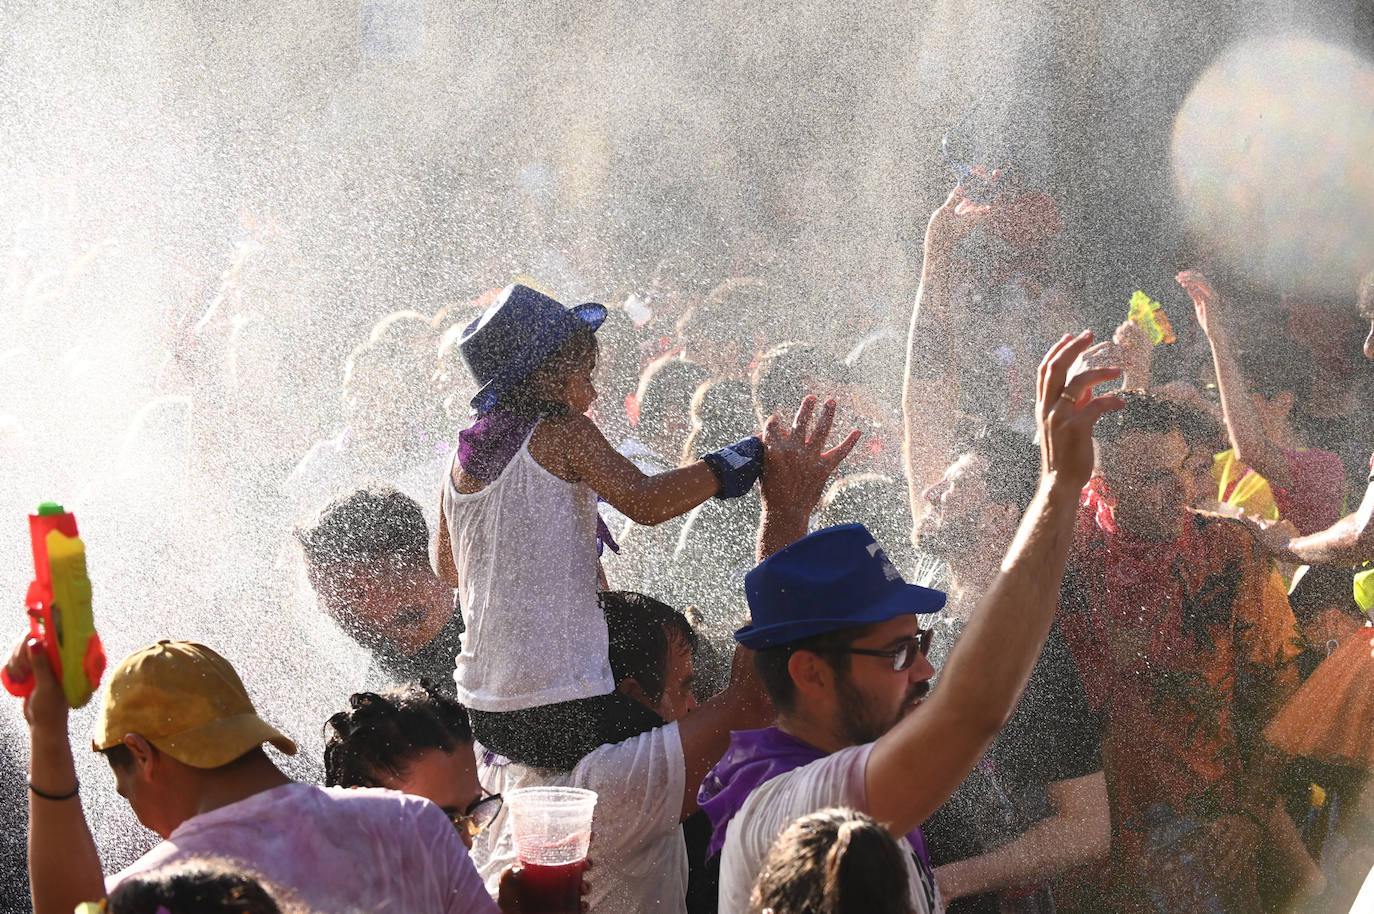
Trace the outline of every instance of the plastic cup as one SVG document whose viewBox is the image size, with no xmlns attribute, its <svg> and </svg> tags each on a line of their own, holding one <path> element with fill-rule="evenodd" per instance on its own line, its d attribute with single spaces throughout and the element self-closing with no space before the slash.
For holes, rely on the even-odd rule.
<svg viewBox="0 0 1374 914">
<path fill-rule="evenodd" d="M 532 787 L 518 789 L 505 794 L 504 801 L 511 814 L 514 843 L 523 871 L 520 877 L 522 910 L 535 914 L 579 914 L 581 899 L 581 883 L 587 855 L 597 794 L 591 790 L 563 787 Z"/>
</svg>

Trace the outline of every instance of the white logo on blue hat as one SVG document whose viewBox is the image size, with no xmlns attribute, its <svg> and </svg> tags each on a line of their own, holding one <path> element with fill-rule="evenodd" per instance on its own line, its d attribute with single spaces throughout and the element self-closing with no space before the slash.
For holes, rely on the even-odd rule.
<svg viewBox="0 0 1374 914">
<path fill-rule="evenodd" d="M 867 546 L 867 550 L 871 556 L 879 560 L 884 574 L 888 582 L 890 582 L 901 579 L 901 575 L 882 549 L 877 542 L 873 542 Z"/>
</svg>

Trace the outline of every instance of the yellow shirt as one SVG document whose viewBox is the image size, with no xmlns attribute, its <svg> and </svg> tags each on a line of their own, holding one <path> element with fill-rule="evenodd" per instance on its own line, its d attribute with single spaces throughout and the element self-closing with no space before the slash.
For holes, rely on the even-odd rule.
<svg viewBox="0 0 1374 914">
<path fill-rule="evenodd" d="M 1278 507 L 1269 484 L 1262 476 L 1237 459 L 1235 449 L 1228 449 L 1214 457 L 1212 475 L 1217 484 L 1217 501 L 1242 508 L 1248 514 L 1270 520 L 1277 520 L 1279 516 Z"/>
</svg>

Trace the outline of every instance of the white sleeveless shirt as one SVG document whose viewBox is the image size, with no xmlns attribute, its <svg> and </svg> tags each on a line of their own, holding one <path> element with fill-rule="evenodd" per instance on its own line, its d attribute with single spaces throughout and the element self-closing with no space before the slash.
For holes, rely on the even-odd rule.
<svg viewBox="0 0 1374 914">
<path fill-rule="evenodd" d="M 459 583 L 459 600 L 466 629 L 454 676 L 460 702 L 478 711 L 505 712 L 608 694 L 615 689 L 608 659 L 608 630 L 598 599 L 597 496 L 585 483 L 569 483 L 548 472 L 531 457 L 528 437 L 497 479 L 475 494 L 460 494 L 453 480 L 452 465 L 445 481 L 444 513 Z"/>
</svg>

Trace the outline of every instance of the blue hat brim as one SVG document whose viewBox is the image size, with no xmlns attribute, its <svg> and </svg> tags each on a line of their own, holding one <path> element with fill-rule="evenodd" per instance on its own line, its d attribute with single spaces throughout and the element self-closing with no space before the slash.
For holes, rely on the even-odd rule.
<svg viewBox="0 0 1374 914">
<path fill-rule="evenodd" d="M 565 319 L 551 325 L 529 342 L 520 353 L 491 378 L 471 399 L 470 404 L 477 412 L 485 412 L 496 406 L 501 396 L 510 391 L 577 330 L 584 325 L 594 332 L 603 324 L 607 313 L 606 307 L 598 303 L 585 303 L 567 309 Z"/>
<path fill-rule="evenodd" d="M 882 622 L 905 615 L 935 613 L 944 607 L 947 598 L 944 592 L 904 582 L 901 589 L 866 607 L 858 614 L 848 616 L 786 621 L 763 626 L 747 625 L 734 632 L 734 640 L 751 651 L 780 646 L 820 634 Z"/>
</svg>

